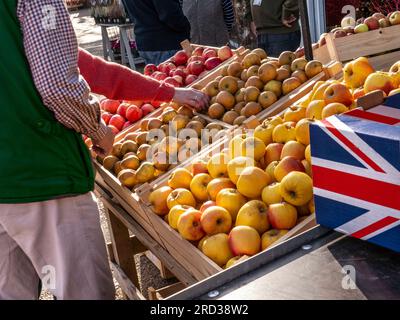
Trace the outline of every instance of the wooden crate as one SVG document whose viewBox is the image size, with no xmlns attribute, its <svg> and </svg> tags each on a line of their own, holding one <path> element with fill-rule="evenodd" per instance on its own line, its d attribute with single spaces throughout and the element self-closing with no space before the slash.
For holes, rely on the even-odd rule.
<svg viewBox="0 0 400 320">
<path fill-rule="evenodd" d="M 207 257 L 191 243 L 183 238 L 177 231 L 173 229 L 161 218 L 154 213 L 149 200 L 149 196 L 152 191 L 162 186 L 167 185 L 168 177 L 162 177 L 149 184 L 147 190 L 142 189 L 138 195 L 141 202 L 142 212 L 146 213 L 148 217 L 157 228 L 158 238 L 161 238 L 164 246 L 171 255 L 175 258 L 189 271 L 199 280 L 205 279 L 205 278 L 223 270 L 222 268 L 217 265 Z M 235 132 L 230 132 L 226 139 L 222 140 L 199 153 L 197 159 L 207 160 L 212 155 L 220 152 L 228 146 L 231 139 L 234 135 L 239 134 L 246 129 L 240 129 Z M 315 216 L 311 215 L 302 221 L 285 235 L 281 240 L 273 245 L 279 245 L 280 243 L 305 231 L 316 225 Z M 190 160 L 177 167 L 190 168 Z M 267 250 L 258 254 L 265 254 L 269 251 Z"/>
<path fill-rule="evenodd" d="M 362 56 L 369 57 L 370 62 L 376 70 L 387 70 L 392 64 L 400 59 L 400 43 L 398 40 L 398 35 L 400 32 L 400 25 L 390 27 L 352 35 L 350 36 L 334 39 L 332 34 L 328 34 L 326 38 L 327 43 L 326 47 L 329 56 L 332 61 L 339 61 L 343 63 L 347 62 Z"/>
</svg>

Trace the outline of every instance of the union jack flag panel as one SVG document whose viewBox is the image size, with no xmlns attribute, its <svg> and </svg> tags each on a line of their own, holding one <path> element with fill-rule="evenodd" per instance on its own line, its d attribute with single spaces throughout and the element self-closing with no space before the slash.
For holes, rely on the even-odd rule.
<svg viewBox="0 0 400 320">
<path fill-rule="evenodd" d="M 400 94 L 386 100 L 384 105 L 365 111 L 361 109 L 356 109 L 339 116 L 333 116 L 310 126 L 312 162 L 316 214 L 318 223 L 324 226 L 357 238 L 365 240 L 385 247 L 400 253 Z"/>
</svg>

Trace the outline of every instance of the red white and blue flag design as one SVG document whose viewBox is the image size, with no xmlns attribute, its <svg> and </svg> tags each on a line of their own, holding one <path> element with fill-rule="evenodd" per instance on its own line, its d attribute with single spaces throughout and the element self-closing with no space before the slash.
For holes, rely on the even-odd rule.
<svg viewBox="0 0 400 320">
<path fill-rule="evenodd" d="M 392 105 L 400 99 L 387 99 L 385 106 L 380 106 L 372 109 L 367 112 L 360 109 L 356 109 L 343 115 L 330 117 L 311 126 L 311 143 L 312 161 L 316 214 L 318 223 L 354 237 L 372 242 L 400 252 L 400 109 Z"/>
</svg>

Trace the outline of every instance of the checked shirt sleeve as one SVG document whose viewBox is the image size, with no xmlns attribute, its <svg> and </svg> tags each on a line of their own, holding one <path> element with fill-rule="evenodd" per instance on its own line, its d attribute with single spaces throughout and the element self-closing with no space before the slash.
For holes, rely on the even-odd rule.
<svg viewBox="0 0 400 320">
<path fill-rule="evenodd" d="M 24 40 L 24 47 L 26 56 L 29 63 L 35 85 L 46 107 L 53 111 L 56 119 L 65 126 L 78 132 L 86 135 L 96 140 L 103 138 L 107 129 L 105 124 L 101 122 L 100 109 L 98 102 L 90 93 L 90 88 L 79 72 L 78 65 L 78 46 L 76 36 L 67 10 L 63 0 L 18 0 L 17 14 L 20 22 Z"/>
</svg>

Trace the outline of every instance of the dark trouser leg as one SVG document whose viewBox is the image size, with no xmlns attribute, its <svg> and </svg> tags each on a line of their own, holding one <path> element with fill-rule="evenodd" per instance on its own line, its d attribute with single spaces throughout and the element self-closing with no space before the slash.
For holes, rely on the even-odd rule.
<svg viewBox="0 0 400 320">
<path fill-rule="evenodd" d="M 292 32 L 284 34 L 273 34 L 267 33 L 258 35 L 258 46 L 264 49 L 270 57 L 278 57 L 284 51 L 295 51 L 299 47 L 301 40 L 301 32 L 297 30 L 296 32 Z"/>
</svg>

